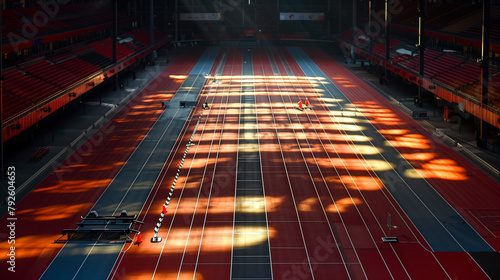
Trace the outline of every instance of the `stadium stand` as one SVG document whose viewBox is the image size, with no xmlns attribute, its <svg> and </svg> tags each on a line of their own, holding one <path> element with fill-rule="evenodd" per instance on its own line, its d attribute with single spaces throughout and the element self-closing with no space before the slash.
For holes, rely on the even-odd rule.
<svg viewBox="0 0 500 280">
<path fill-rule="evenodd" d="M 12 9 L 6 9 L 2 10 L 3 42 L 9 39 L 8 35 L 12 33 L 22 37 L 26 35 L 31 38 L 33 34 L 23 34 L 23 26 L 28 22 L 36 27 L 36 37 L 43 37 L 51 34 L 78 29 L 84 27 L 101 25 L 110 22 L 112 17 L 112 13 L 103 1 L 97 1 L 92 3 L 82 3 L 59 5 L 56 13 L 47 17 L 47 23 L 42 25 L 36 22 L 38 12 L 45 14 L 45 10 L 41 6 Z M 129 21 L 124 14 L 119 13 L 118 17 L 122 24 Z"/>
<path fill-rule="evenodd" d="M 5 79 L 3 84 L 4 94 L 3 106 L 4 110 L 4 120 L 16 119 L 29 112 L 43 106 L 65 92 L 113 66 L 113 40 L 109 37 L 101 38 L 94 42 L 85 41 L 69 45 L 54 52 L 49 52 L 27 60 L 23 58 L 21 62 L 5 69 L 3 74 Z M 112 16 L 111 12 L 104 12 L 99 10 L 100 5 L 98 1 L 91 5 L 87 3 L 67 5 L 38 32 L 41 37 L 56 32 L 61 32 L 59 36 L 64 39 L 64 32 L 74 30 L 91 25 L 97 26 L 111 21 Z M 127 39 L 117 45 L 117 62 L 137 56 L 142 57 L 141 53 L 146 52 L 149 47 L 149 33 L 146 28 L 124 33 Z M 8 40 L 8 33 L 23 36 L 21 23 L 21 18 L 33 17 L 40 8 L 3 9 L 2 13 L 4 17 L 3 28 L 3 39 Z M 156 44 L 164 38 L 162 32 L 154 30 Z M 87 17 L 82 16 L 82 11 L 90 15 Z M 71 32 L 67 36 L 73 36 Z M 120 17 L 125 18 L 122 14 Z"/>
</svg>

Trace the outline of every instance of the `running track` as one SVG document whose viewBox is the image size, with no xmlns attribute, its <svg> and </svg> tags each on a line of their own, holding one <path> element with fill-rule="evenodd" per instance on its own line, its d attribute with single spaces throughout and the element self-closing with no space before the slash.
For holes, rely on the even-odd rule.
<svg viewBox="0 0 500 280">
<path fill-rule="evenodd" d="M 500 247 L 498 225 L 483 218 L 499 211 L 499 185 L 452 150 L 437 141 L 410 118 L 401 113 L 360 80 L 320 50 L 313 48 L 233 48 L 220 50 L 210 71 L 220 82 L 209 78 L 200 90 L 199 104 L 207 101 L 211 108 L 203 111 L 199 105 L 192 111 L 157 180 L 146 192 L 150 195 L 140 209 L 140 219 L 146 223 L 141 227 L 143 244 L 124 244 L 112 267 L 95 267 L 109 273 L 110 279 L 371 279 L 489 279 L 476 262 L 478 255 L 496 256 Z M 134 136 L 112 129 L 95 149 L 99 150 L 84 155 L 78 164 L 65 164 L 18 205 L 18 217 L 30 223 L 17 229 L 19 247 L 18 254 L 18 267 L 23 269 L 15 274 L 15 279 L 38 279 L 62 246 L 53 242 L 62 228 L 72 228 L 90 210 L 161 114 L 153 105 L 159 98 L 145 98 L 146 92 L 134 102 L 150 102 L 149 106 L 140 106 L 143 115 L 131 114 L 114 120 L 115 125 L 123 124 Z M 158 243 L 149 242 L 187 143 L 192 135 L 195 145 L 188 151 L 159 234 L 165 241 Z M 184 67 L 167 68 L 172 74 L 187 75 L 202 54 L 199 50 Z M 386 234 L 387 213 L 391 213 L 393 228 L 391 234 L 401 241 L 396 244 L 381 243 L 381 237 Z M 308 99 L 313 110 L 297 110 L 297 102 Z M 65 181 L 56 180 L 57 172 L 64 172 Z M 159 83 L 173 91 L 178 86 Z M 2 254 L 2 270 L 6 260 Z M 2 251 L 8 246 L 3 241 Z M 193 131 L 198 120 L 201 124 Z"/>
</svg>

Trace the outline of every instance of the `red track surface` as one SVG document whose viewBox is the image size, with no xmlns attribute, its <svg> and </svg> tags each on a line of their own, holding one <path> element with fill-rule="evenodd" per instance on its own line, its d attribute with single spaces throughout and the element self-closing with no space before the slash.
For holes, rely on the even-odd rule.
<svg viewBox="0 0 500 280">
<path fill-rule="evenodd" d="M 77 223 L 81 221 L 80 216 L 85 216 L 118 172 L 162 112 L 161 102 L 170 99 L 181 84 L 183 77 L 168 77 L 172 74 L 179 75 L 188 75 L 203 51 L 199 50 L 190 53 L 186 53 L 180 57 L 147 87 L 143 90 L 123 109 L 78 149 L 39 185 L 16 206 L 16 272 L 8 275 L 9 279 L 38 279 L 62 247 L 62 243 L 54 243 L 55 240 L 61 237 L 61 230 L 67 228 L 75 228 Z M 7 270 L 7 255 L 3 253 L 0 257 L 2 276 Z M 6 241 L 2 241 L 0 248 L 1 252 L 7 252 L 10 246 Z M 6 215 L 1 220 L 1 226 L 8 224 Z"/>
<path fill-rule="evenodd" d="M 112 274 L 112 279 L 150 279 L 154 276 L 160 279 L 174 279 L 179 275 L 180 279 L 192 279 L 194 271 L 206 279 L 229 279 L 231 259 L 231 246 L 234 208 L 235 162 L 237 149 L 239 112 L 239 90 L 242 86 L 233 80 L 230 84 L 226 81 L 218 85 L 213 84 L 211 93 L 207 96 L 210 89 L 208 83 L 199 102 L 207 98 L 212 110 L 203 111 L 203 116 L 193 142 L 198 144 L 190 149 L 186 159 L 161 229 L 158 235 L 167 240 L 160 243 L 149 243 L 150 239 L 153 235 L 153 230 L 171 186 L 186 144 L 191 136 L 201 111 L 200 107 L 194 112 L 185 135 L 174 158 L 174 162 L 170 164 L 151 203 L 151 212 L 144 212 L 143 239 L 147 241 L 139 246 L 129 246 L 119 260 Z M 241 75 L 241 50 L 232 50 L 227 57 L 228 62 L 221 75 Z M 215 65 L 211 73 L 215 71 Z"/>
<path fill-rule="evenodd" d="M 384 136 L 418 171 L 451 205 L 496 251 L 500 251 L 500 227 L 496 224 L 492 224 L 480 219 L 479 216 L 500 212 L 500 184 L 479 169 L 469 161 L 434 137 L 426 130 L 422 128 L 411 118 L 396 108 L 373 89 L 366 85 L 354 74 L 317 48 L 310 48 L 307 53 L 323 71 L 360 110 Z"/>
<path fill-rule="evenodd" d="M 265 191 L 273 275 L 274 279 L 309 279 L 313 274 L 315 279 L 362 279 L 366 278 L 375 279 L 488 279 L 467 253 L 433 253 L 421 236 L 361 156 L 357 146 L 347 138 L 337 120 L 332 117 L 321 98 L 290 55 L 284 50 L 286 59 L 297 78 L 277 77 L 273 74 L 267 55 L 260 49 L 254 52 L 253 60 L 261 158 Z M 203 118 L 197 134 L 202 143 L 185 162 L 182 177 L 177 184 L 173 199 L 159 235 L 168 238 L 165 242 L 154 244 L 146 242 L 139 246 L 129 247 L 116 269 L 115 279 L 151 279 L 153 275 L 158 278 L 201 279 L 229 279 L 231 258 L 231 242 L 237 247 L 237 240 L 231 241 L 234 201 L 234 180 L 240 83 L 234 79 L 240 66 L 231 68 L 231 62 L 242 61 L 238 56 L 234 59 L 228 59 L 220 86 L 211 92 L 216 92 L 211 113 Z M 388 210 L 393 213 L 393 224 L 401 225 L 394 232 L 402 241 L 396 246 L 382 243 L 380 239 L 386 233 L 385 222 Z M 145 240 L 149 240 L 158 216 L 148 214 L 143 227 L 146 231 Z M 315 110 L 300 112 L 293 108 L 297 102 L 307 98 Z M 167 194 L 160 190 L 153 203 L 158 214 Z M 192 120 L 185 137 L 184 144 L 190 135 L 196 119 Z M 174 177 L 176 164 L 172 165 L 165 178 Z M 219 109 L 228 108 L 223 126 Z M 172 182 L 168 179 L 160 186 L 167 191 Z M 226 94 L 228 83 L 234 92 L 228 100 Z M 277 65 L 281 73 L 287 73 L 279 60 Z M 223 77 L 232 73 L 233 77 Z"/>
<path fill-rule="evenodd" d="M 361 152 L 371 152 L 369 148 L 347 137 L 344 130 L 349 129 L 340 118 L 333 116 L 312 84 L 318 81 L 313 77 L 306 77 L 286 49 L 282 50 L 288 64 L 276 63 L 282 76 L 275 75 L 264 49 L 253 49 L 254 78 L 263 181 L 265 190 L 273 279 L 368 279 L 488 279 L 467 253 L 434 253 L 362 157 Z M 261 240 L 239 240 L 233 237 L 233 220 L 235 208 L 235 183 L 240 105 L 242 48 L 233 48 L 229 53 L 220 84 L 206 84 L 199 103 L 207 98 L 212 109 L 204 111 L 191 148 L 185 161 L 159 235 L 165 241 L 158 243 L 149 242 L 188 140 L 192 134 L 201 109 L 195 110 L 171 156 L 141 215 L 143 244 L 127 244 L 110 275 L 114 279 L 229 279 L 232 259 L 232 247 L 250 245 Z M 59 236 L 61 228 L 73 227 L 90 208 L 156 119 L 160 112 L 155 107 L 164 97 L 150 92 L 151 98 L 139 98 L 137 110 L 146 110 L 150 115 L 128 113 L 129 118 L 114 118 L 112 125 L 130 129 L 133 137 L 119 129 L 113 129 L 102 143 L 82 154 L 82 161 L 67 163 L 19 204 L 18 217 L 20 221 L 19 248 L 30 248 L 29 252 L 19 252 L 19 267 L 32 267 L 32 272 L 25 270 L 19 279 L 30 279 L 40 275 L 61 247 L 51 242 Z M 450 149 L 436 142 L 410 118 L 398 111 L 360 80 L 319 50 L 315 49 L 307 52 L 323 70 L 384 135 L 469 222 L 498 250 L 498 239 L 471 215 L 473 209 L 498 209 L 498 185 Z M 389 210 L 397 227 L 393 232 L 401 241 L 395 245 L 382 243 L 380 238 L 386 234 L 385 222 Z M 315 110 L 297 111 L 294 104 L 307 98 Z M 285 69 L 289 65 L 296 77 L 287 77 Z M 44 227 L 35 233 L 29 232 L 32 225 Z M 177 75 L 189 72 L 187 68 L 174 70 Z M 105 155 L 104 150 L 114 150 L 113 156 Z M 57 174 L 64 174 L 64 181 L 57 180 Z M 270 48 L 276 58 L 279 50 Z M 79 172 L 63 172 L 78 168 Z"/>
<path fill-rule="evenodd" d="M 417 276 L 422 279 L 434 277 L 445 278 L 445 273 L 439 266 L 425 244 L 420 236 L 395 204 L 391 197 L 354 149 L 341 130 L 335 128 L 336 121 L 329 117 L 328 109 L 324 107 L 317 94 L 305 78 L 303 82 L 275 83 L 271 77 L 263 92 L 269 92 L 269 96 L 259 95 L 257 102 L 272 104 L 272 108 L 262 108 L 260 115 L 264 119 L 274 111 L 278 135 L 268 136 L 262 146 L 271 151 L 282 149 L 284 164 L 279 164 L 280 154 L 270 153 L 274 158 L 262 160 L 273 164 L 274 172 L 264 172 L 264 176 L 267 196 L 278 197 L 285 195 L 283 204 L 275 207 L 280 210 L 269 215 L 270 224 L 276 231 L 276 237 L 271 240 L 273 263 L 282 263 L 273 266 L 274 278 L 279 279 L 291 279 L 312 274 L 318 279 L 327 279 L 333 276 L 347 280 L 349 276 L 358 279 L 370 278 L 381 279 L 407 279 L 408 275 Z M 400 214 L 395 217 L 394 224 L 405 225 L 398 228 L 398 235 L 406 236 L 407 240 L 396 247 L 381 243 L 380 239 L 385 229 L 381 223 L 386 219 L 387 211 Z M 307 97 L 315 111 L 299 113 L 290 106 Z M 257 72 L 259 61 L 255 62 L 255 75 L 273 76 L 267 59 L 263 58 L 261 74 Z M 296 76 L 304 76 L 291 57 L 286 57 Z M 274 126 L 272 118 L 269 123 L 260 122 L 260 128 L 265 134 L 266 128 Z M 285 236 L 293 237 L 294 242 L 284 243 L 280 240 Z M 412 258 L 402 258 L 401 255 L 411 251 Z M 418 266 L 412 265 L 418 255 L 420 261 Z M 277 144 L 277 138 L 283 139 Z M 421 265 L 429 269 L 422 270 Z M 289 217 L 280 216 L 286 213 Z"/>
</svg>

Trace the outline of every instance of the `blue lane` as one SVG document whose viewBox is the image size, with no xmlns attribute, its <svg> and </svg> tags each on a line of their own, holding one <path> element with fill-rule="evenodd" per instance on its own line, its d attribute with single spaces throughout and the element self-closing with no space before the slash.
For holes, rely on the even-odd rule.
<svg viewBox="0 0 500 280">
<path fill-rule="evenodd" d="M 118 255 L 121 251 L 124 244 L 123 242 L 119 242 L 112 244 L 106 243 L 84 242 L 68 242 L 50 265 L 50 266 L 39 279 L 107 279 L 108 276 L 115 262 Z M 93 269 L 91 274 L 82 274 L 83 264 L 87 264 L 92 265 Z M 94 256 L 99 256 L 98 259 Z"/>
<path fill-rule="evenodd" d="M 377 176 L 383 181 L 386 187 L 429 244 L 434 251 L 451 252 L 459 251 L 476 252 L 494 252 L 493 248 L 439 195 L 425 179 L 410 177 L 406 174 L 419 174 L 415 169 L 404 159 L 394 147 L 387 145 L 387 140 L 360 114 L 352 117 L 356 122 L 356 126 L 360 127 L 360 131 L 344 131 L 351 136 L 358 135 L 363 136 L 368 134 L 374 146 L 383 148 L 383 153 L 375 155 L 364 155 L 365 158 L 385 161 L 389 160 L 396 168 L 386 171 L 376 171 Z M 324 78 L 328 83 L 314 83 L 315 88 L 319 89 L 321 95 L 337 100 L 336 104 L 329 104 L 329 110 L 338 111 L 342 108 L 354 107 L 348 99 L 307 55 L 300 47 L 288 47 L 289 51 L 307 76 Z"/>
<path fill-rule="evenodd" d="M 122 210 L 127 210 L 129 215 L 134 215 L 138 214 L 142 207 L 144 201 L 146 200 L 150 190 L 162 170 L 163 164 L 167 159 L 191 111 L 191 107 L 179 108 L 179 101 L 196 101 L 205 83 L 205 79 L 202 73 L 209 73 L 214 63 L 220 49 L 219 47 L 209 47 L 202 55 L 184 82 L 169 103 L 169 107 L 159 118 L 145 138 L 139 145 L 128 161 L 123 167 L 94 206 L 92 210 L 97 211 L 99 215 L 113 215 L 117 214 Z"/>
<path fill-rule="evenodd" d="M 210 71 L 220 50 L 220 47 L 209 47 L 202 55 L 199 60 L 190 73 L 190 75 L 208 74 Z"/>
<path fill-rule="evenodd" d="M 160 117 L 151 130 L 91 210 L 97 211 L 99 215 L 116 215 L 126 209 L 129 215 L 134 215 L 138 214 L 149 194 L 169 154 L 191 111 L 191 108 L 179 108 L 179 101 L 195 101 L 200 93 L 205 82 L 204 73 L 209 73 L 220 49 L 219 47 L 208 47 L 202 55 L 171 101 L 171 104 Z M 40 279 L 107 279 L 111 270 L 125 243 L 121 242 L 110 243 L 104 242 L 67 242 L 60 252 L 44 273 Z"/>
<path fill-rule="evenodd" d="M 232 247 L 232 254 L 231 279 L 243 279 L 268 280 L 272 279 L 272 268 L 269 241 L 269 231 L 251 230 L 251 227 L 267 228 L 267 220 L 265 212 L 239 210 L 234 212 L 234 236 L 239 236 L 240 240 L 258 238 L 263 241 L 245 246 Z M 255 95 L 249 95 L 241 94 L 240 99 L 241 105 L 238 134 L 237 168 L 235 192 L 235 201 L 254 201 L 256 200 L 265 201 L 265 196 L 263 186 L 259 151 L 247 150 L 244 145 L 259 146 L 259 139 L 251 136 L 258 134 L 257 123 L 257 117 L 255 109 L 256 100 Z M 253 76 L 253 63 L 243 63 L 241 68 L 243 76 Z M 245 83 L 241 85 L 241 92 L 255 92 L 255 87 L 253 83 Z M 252 62 L 252 53 L 249 48 L 243 51 L 243 61 Z"/>
</svg>

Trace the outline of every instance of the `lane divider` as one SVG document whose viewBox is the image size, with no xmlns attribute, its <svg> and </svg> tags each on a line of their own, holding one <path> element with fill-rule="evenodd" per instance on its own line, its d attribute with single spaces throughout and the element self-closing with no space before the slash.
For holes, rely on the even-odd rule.
<svg viewBox="0 0 500 280">
<path fill-rule="evenodd" d="M 166 213 L 167 213 L 167 209 L 173 195 L 174 189 L 181 172 L 183 164 L 185 160 L 188 153 L 190 147 L 196 145 L 192 141 L 199 125 L 203 114 L 202 112 L 199 117 L 189 141 L 186 145 L 186 149 L 184 153 L 178 168 L 172 184 L 167 198 L 165 202 L 162 206 L 162 210 L 159 218 L 154 228 L 154 236 L 149 240 L 153 243 L 157 243 L 162 241 L 162 237 L 159 237 L 158 234 L 162 223 Z"/>
</svg>

